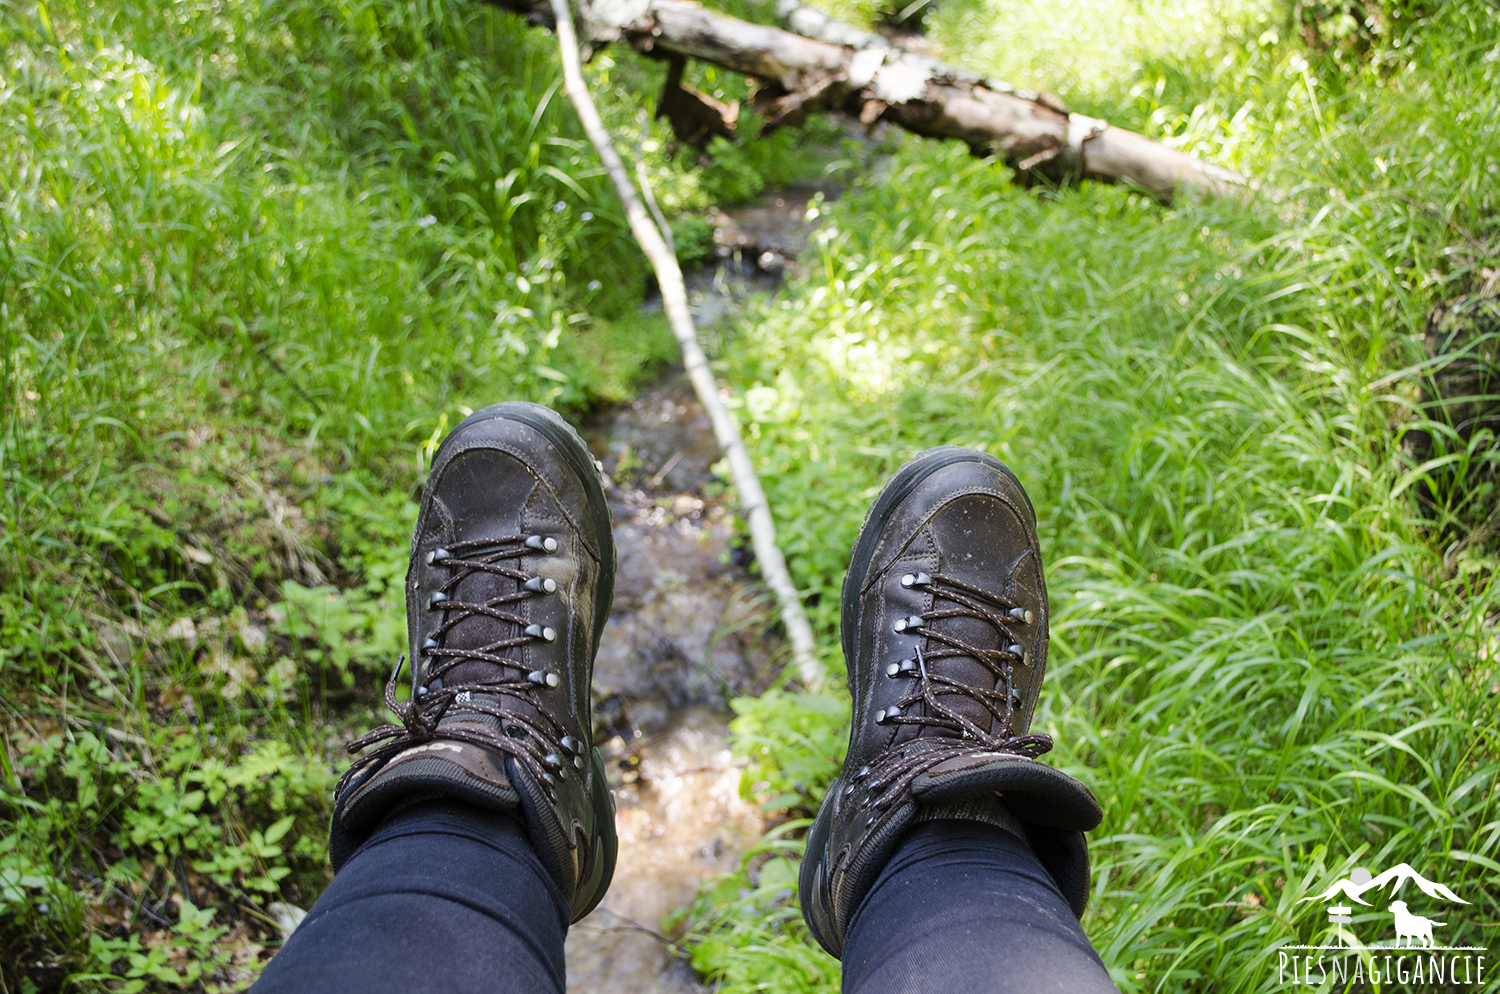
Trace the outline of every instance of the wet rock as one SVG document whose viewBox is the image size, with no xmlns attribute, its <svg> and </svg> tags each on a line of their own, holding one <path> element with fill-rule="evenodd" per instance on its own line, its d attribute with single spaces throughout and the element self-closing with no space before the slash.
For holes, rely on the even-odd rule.
<svg viewBox="0 0 1500 994">
<path fill-rule="evenodd" d="M 823 191 L 812 189 L 783 189 L 770 194 L 754 204 L 736 207 L 721 212 L 714 218 L 717 231 L 716 241 L 732 253 L 764 263 L 758 267 L 767 270 L 781 268 L 787 259 L 796 260 L 804 251 L 808 241 L 818 224 L 816 218 L 808 220 L 808 208 Z"/>
<path fill-rule="evenodd" d="M 620 709 L 616 702 L 623 700 L 631 728 L 651 735 L 665 726 L 672 712 L 698 704 L 726 708 L 729 695 L 753 692 L 765 678 L 768 661 L 764 632 L 771 621 L 764 600 L 727 566 L 730 526 L 727 517 L 707 528 L 626 523 L 614 530 L 621 563 L 616 578 L 615 609 L 607 625 L 595 665 L 593 689 L 602 717 Z"/>
<path fill-rule="evenodd" d="M 290 936 L 306 917 L 308 912 L 292 904 L 280 902 L 274 902 L 266 906 L 266 911 L 274 919 L 277 930 L 280 932 L 283 942 L 289 940 Z"/>
<path fill-rule="evenodd" d="M 787 275 L 799 272 L 798 262 L 819 222 L 816 212 L 809 209 L 821 201 L 837 199 L 841 191 L 840 185 L 831 182 L 815 188 L 793 188 L 770 191 L 755 202 L 716 211 L 712 217 L 717 258 L 685 273 L 685 287 L 694 322 L 706 351 L 713 352 L 718 326 L 739 313 L 747 296 L 773 292 L 782 285 Z M 662 304 L 659 289 L 651 289 L 642 305 L 642 311 L 660 311 Z"/>
<path fill-rule="evenodd" d="M 765 829 L 759 811 L 739 797 L 739 773 L 726 746 L 727 727 L 723 714 L 713 709 L 696 708 L 677 713 L 660 737 L 632 750 L 619 738 L 608 744 L 620 843 L 618 864 L 613 883 L 600 907 L 570 930 L 566 948 L 569 993 L 616 991 L 637 994 L 682 994 L 706 990 L 661 929 L 664 916 L 690 903 L 701 881 L 732 868 Z"/>
</svg>

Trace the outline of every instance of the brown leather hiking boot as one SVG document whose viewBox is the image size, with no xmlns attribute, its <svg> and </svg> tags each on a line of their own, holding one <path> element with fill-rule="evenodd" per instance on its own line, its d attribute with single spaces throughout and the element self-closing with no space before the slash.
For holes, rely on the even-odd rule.
<svg viewBox="0 0 1500 994">
<path fill-rule="evenodd" d="M 611 606 L 616 560 L 611 521 L 596 464 L 576 432 L 554 412 L 532 403 L 501 403 L 474 413 L 448 435 L 434 456 L 413 539 L 406 589 L 413 690 L 410 702 L 396 702 L 394 673 L 384 699 L 402 723 L 380 727 L 349 744 L 352 752 L 366 751 L 337 784 L 329 850 L 336 870 L 393 809 L 434 795 L 460 798 L 485 808 L 518 811 L 544 864 L 570 903 L 573 922 L 587 914 L 602 898 L 612 877 L 617 849 L 613 805 L 601 759 L 591 746 L 590 687 L 594 655 Z"/>
<path fill-rule="evenodd" d="M 1031 504 L 1016 477 L 997 459 L 975 450 L 944 446 L 922 452 L 899 470 L 878 495 L 860 532 L 843 587 L 841 632 L 853 703 L 850 746 L 840 775 L 830 788 L 808 838 L 800 876 L 800 901 L 806 923 L 825 949 L 839 957 L 849 920 L 910 827 L 933 808 L 996 808 L 985 821 L 1019 830 L 1079 917 L 1088 899 L 1088 858 L 1083 832 L 1098 826 L 1103 813 L 1084 785 L 1035 759 L 1052 747 L 1049 736 L 1027 733 L 1046 666 L 1048 605 Z"/>
</svg>

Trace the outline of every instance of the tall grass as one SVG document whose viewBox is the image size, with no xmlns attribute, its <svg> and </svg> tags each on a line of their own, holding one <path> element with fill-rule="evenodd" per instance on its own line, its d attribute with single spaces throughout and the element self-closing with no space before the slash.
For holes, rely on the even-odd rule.
<svg viewBox="0 0 1500 994">
<path fill-rule="evenodd" d="M 825 629 L 834 629 L 838 584 L 863 511 L 883 478 L 918 448 L 947 442 L 978 446 L 1006 460 L 1031 491 L 1049 568 L 1053 662 L 1037 723 L 1059 741 L 1051 759 L 1098 791 L 1107 819 L 1093 837 L 1094 899 L 1084 924 L 1123 990 L 1273 990 L 1281 946 L 1331 939 L 1321 904 L 1297 904 L 1352 868 L 1408 862 L 1474 902 L 1451 913 L 1445 942 L 1486 946 L 1500 905 L 1500 816 L 1492 555 L 1478 549 L 1444 560 L 1466 500 L 1493 500 L 1480 485 L 1447 489 L 1440 508 L 1412 498 L 1443 460 L 1483 461 L 1493 440 L 1448 438 L 1448 456 L 1414 467 L 1398 447 L 1403 425 L 1419 423 L 1420 331 L 1432 303 L 1472 290 L 1476 268 L 1490 263 L 1492 129 L 1465 126 L 1496 113 L 1490 58 L 1500 37 L 1488 12 L 1451 5 L 1406 40 L 1409 65 L 1338 80 L 1339 99 L 1318 76 L 1337 69 L 1251 37 L 1234 56 L 1264 80 L 1256 109 L 1239 117 L 1241 165 L 1268 182 L 1260 198 L 1157 210 L 1129 193 L 1095 187 L 1038 197 L 1011 189 L 991 166 L 913 140 L 901 152 L 891 178 L 831 207 L 815 270 L 791 297 L 763 309 L 732 348 L 757 451 L 799 581 L 814 594 Z M 810 946 L 772 860 L 769 884 L 751 859 L 738 878 L 744 892 L 705 894 L 696 911 L 706 938 L 699 964 L 724 978 L 724 989 L 834 990 L 837 966 Z M 836 766 L 845 712 L 790 699 L 744 704 L 739 726 L 762 796 L 793 814 L 812 812 Z M 1356 934 L 1386 934 L 1390 916 L 1382 909 L 1355 916 Z M 1222 84 L 1238 100 L 1247 75 Z"/>
<path fill-rule="evenodd" d="M 1462 470 L 1492 460 L 1492 437 L 1425 423 L 1438 442 L 1427 466 L 1401 455 L 1399 427 L 1419 417 L 1420 326 L 1431 303 L 1470 290 L 1492 257 L 1496 20 L 1484 2 L 1445 4 L 1357 65 L 1304 51 L 1263 6 L 1152 2 L 1113 49 L 1089 32 L 1122 6 L 1103 0 L 1059 19 L 1056 5 L 945 6 L 933 21 L 940 50 L 1246 170 L 1265 184 L 1258 199 L 1160 208 L 1123 189 L 1021 192 L 991 164 L 911 139 L 884 173 L 831 204 L 801 280 L 752 311 L 719 354 L 835 673 L 838 588 L 860 517 L 886 475 L 918 448 L 952 441 L 986 448 L 1016 468 L 1038 506 L 1052 594 L 1053 667 L 1037 724 L 1059 740 L 1052 759 L 1093 786 L 1109 814 L 1094 838 L 1095 899 L 1085 924 L 1119 983 L 1129 990 L 1257 990 L 1273 986 L 1277 947 L 1322 936 L 1317 906 L 1295 902 L 1344 869 L 1406 861 L 1472 900 L 1444 937 L 1484 946 L 1499 894 L 1493 548 L 1456 544 L 1494 499 Z M 244 987 L 276 938 L 271 903 L 308 904 L 322 888 L 327 783 L 343 731 L 370 719 L 372 684 L 403 640 L 398 587 L 423 453 L 466 410 L 506 395 L 580 409 L 627 393 L 672 347 L 659 321 L 636 313 L 644 271 L 556 89 L 551 39 L 482 4 L 0 3 L 0 363 L 0 695 L 5 703 L 0 771 L 0 978 L 7 989 Z M 738 873 L 707 889 L 690 919 L 695 964 L 724 989 L 833 990 L 838 965 L 808 944 L 791 893 L 802 822 L 837 767 L 848 715 L 844 698 L 777 691 L 736 705 L 750 788 L 788 817 Z M 643 143 L 665 203 L 688 212 L 788 177 L 798 135 L 747 150 L 671 155 L 657 124 Z M 593 67 L 617 127 L 631 129 L 661 70 L 617 51 Z M 1094 44 L 1069 72 L 1043 79 L 1068 45 L 957 47 L 1007 24 L 1046 22 L 1051 36 Z M 702 73 L 698 85 L 741 97 L 743 84 Z"/>
<path fill-rule="evenodd" d="M 470 409 L 503 397 L 526 397 L 574 410 L 624 392 L 671 348 L 664 328 L 633 313 L 643 289 L 641 262 L 560 101 L 550 41 L 494 9 L 472 4 L 85 4 L 0 2 L 0 481 L 0 651 L 5 747 L 0 777 L 0 986 L 14 991 L 96 985 L 112 975 L 129 990 L 248 981 L 273 927 L 268 902 L 310 903 L 322 886 L 329 772 L 344 721 L 367 721 L 372 683 L 405 641 L 398 586 L 424 445 Z"/>
</svg>

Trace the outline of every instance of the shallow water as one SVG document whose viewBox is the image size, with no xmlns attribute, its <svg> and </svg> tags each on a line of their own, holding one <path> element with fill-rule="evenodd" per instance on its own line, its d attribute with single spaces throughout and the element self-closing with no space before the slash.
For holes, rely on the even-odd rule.
<svg viewBox="0 0 1500 994">
<path fill-rule="evenodd" d="M 779 640 L 767 637 L 775 605 L 742 568 L 749 553 L 735 546 L 732 511 L 715 498 L 713 466 L 721 457 L 709 419 L 685 379 L 678 374 L 594 420 L 585 433 L 607 473 L 619 560 L 613 610 L 599 647 L 593 680 L 596 741 L 604 744 L 616 808 L 620 848 L 615 880 L 600 907 L 571 930 L 566 946 L 569 993 L 681 994 L 706 990 L 662 929 L 663 917 L 690 904 L 700 883 L 732 868 L 767 827 L 759 811 L 739 796 L 740 772 L 729 750 L 730 697 L 763 692 L 785 656 Z M 773 191 L 757 202 L 722 213 L 715 219 L 721 261 L 687 277 L 695 323 L 704 331 L 737 312 L 746 296 L 775 289 L 794 271 L 816 225 L 806 217 L 816 190 Z"/>
<path fill-rule="evenodd" d="M 621 848 L 613 885 L 598 909 L 571 930 L 566 947 L 569 991 L 668 994 L 705 990 L 661 927 L 664 916 L 689 904 L 701 882 L 736 866 L 738 858 L 765 830 L 759 811 L 739 796 L 740 771 L 728 748 L 729 698 L 760 691 L 769 683 L 778 645 L 767 638 L 771 604 L 737 564 L 731 512 L 703 493 L 719 455 L 708 420 L 685 381 L 673 378 L 596 420 L 587 436 L 606 469 L 619 558 L 614 606 L 597 655 L 593 682 L 596 738 L 606 753 Z"/>
</svg>

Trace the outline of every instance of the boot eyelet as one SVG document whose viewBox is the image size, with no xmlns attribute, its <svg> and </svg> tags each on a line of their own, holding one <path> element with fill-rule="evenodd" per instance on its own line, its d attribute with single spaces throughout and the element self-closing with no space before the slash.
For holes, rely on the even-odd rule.
<svg viewBox="0 0 1500 994">
<path fill-rule="evenodd" d="M 857 787 L 855 783 L 849 783 L 843 792 L 845 797 L 852 795 L 856 791 Z"/>
<path fill-rule="evenodd" d="M 1033 623 L 1034 619 L 1033 613 L 1029 610 L 1024 609 L 1020 607 L 1009 609 L 1008 616 L 1013 620 L 1021 621 L 1025 624 L 1029 625 Z"/>
<path fill-rule="evenodd" d="M 427 610 L 431 611 L 437 609 L 439 605 L 443 604 L 449 601 L 448 595 L 440 591 L 437 591 L 431 594 L 427 602 Z"/>
<path fill-rule="evenodd" d="M 423 655 L 430 655 L 432 651 L 441 647 L 435 638 L 426 638 L 421 647 L 421 651 Z"/>
<path fill-rule="evenodd" d="M 855 778 L 856 781 L 861 781 L 864 779 L 870 774 L 871 770 L 870 766 L 865 765 L 856 773 Z"/>
<path fill-rule="evenodd" d="M 415 697 L 419 699 L 428 695 L 430 691 L 427 686 L 418 686 L 415 691 Z"/>
<path fill-rule="evenodd" d="M 908 660 L 890 663 L 885 670 L 886 674 L 889 678 L 906 677 L 918 675 L 918 667 L 914 660 Z"/>
<path fill-rule="evenodd" d="M 429 553 L 426 558 L 427 565 L 435 565 L 449 560 L 453 558 L 451 553 L 448 549 L 439 548 Z"/>
<path fill-rule="evenodd" d="M 925 621 L 921 616 L 913 615 L 899 619 L 894 624 L 894 632 L 901 633 L 913 629 L 918 629 L 924 627 Z"/>
<path fill-rule="evenodd" d="M 561 749 L 570 754 L 575 755 L 581 753 L 581 743 L 576 739 L 571 736 L 564 736 L 559 743 Z"/>
<path fill-rule="evenodd" d="M 913 573 L 909 573 L 902 576 L 900 580 L 901 586 L 905 588 L 922 587 L 931 583 L 932 579 L 930 575 L 925 572 L 919 572 Z"/>
<path fill-rule="evenodd" d="M 576 770 L 582 772 L 585 768 L 586 764 L 584 758 L 580 755 L 578 755 L 573 757 L 573 764 Z"/>
<path fill-rule="evenodd" d="M 555 641 L 556 637 L 556 633 L 553 628 L 544 626 L 537 624 L 533 624 L 525 627 L 524 634 L 533 638 L 539 638 L 547 642 Z"/>
<path fill-rule="evenodd" d="M 557 540 L 549 536 L 545 536 L 534 535 L 526 538 L 524 544 L 527 548 L 548 553 L 552 553 L 556 552 L 559 546 Z"/>
<path fill-rule="evenodd" d="M 550 578 L 534 577 L 522 583 L 522 589 L 533 593 L 554 594 L 557 589 L 557 582 Z"/>
<path fill-rule="evenodd" d="M 554 673 L 538 670 L 528 674 L 527 679 L 530 683 L 540 686 L 545 686 L 549 688 L 554 688 L 558 686 L 560 682 L 558 676 Z"/>
<path fill-rule="evenodd" d="M 1011 654 L 1017 656 L 1024 663 L 1026 660 L 1026 655 L 1024 647 L 1018 644 L 1012 644 L 1007 647 L 1006 651 Z"/>
</svg>

